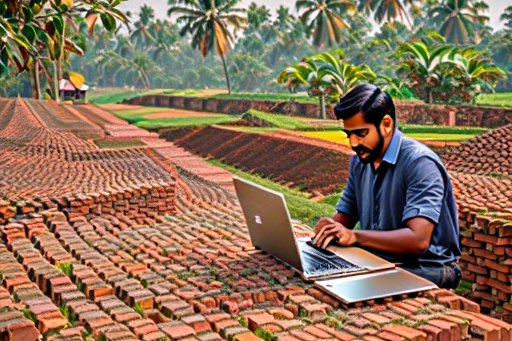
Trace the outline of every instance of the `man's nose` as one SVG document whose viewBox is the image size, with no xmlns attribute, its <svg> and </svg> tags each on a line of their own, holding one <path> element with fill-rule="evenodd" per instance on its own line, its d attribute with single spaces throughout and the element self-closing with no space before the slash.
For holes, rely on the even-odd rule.
<svg viewBox="0 0 512 341">
<path fill-rule="evenodd" d="M 349 142 L 351 147 L 353 148 L 358 146 L 359 145 L 359 141 L 357 137 L 354 135 L 350 135 L 349 138 Z"/>
</svg>

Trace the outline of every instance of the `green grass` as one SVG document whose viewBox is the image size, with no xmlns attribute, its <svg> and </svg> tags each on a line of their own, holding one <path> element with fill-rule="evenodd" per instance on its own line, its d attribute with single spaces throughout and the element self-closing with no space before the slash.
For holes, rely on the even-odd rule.
<svg viewBox="0 0 512 341">
<path fill-rule="evenodd" d="M 136 140 L 132 141 L 116 141 L 100 140 L 96 140 L 95 143 L 98 147 L 103 149 L 124 148 L 143 146 L 146 146 L 144 145 L 146 144 L 141 141 Z"/>
<path fill-rule="evenodd" d="M 440 141 L 455 142 L 467 140 L 475 136 L 476 135 L 462 134 L 442 134 L 420 133 L 412 133 L 414 134 L 407 133 L 406 135 L 417 140 L 432 141 Z"/>
<path fill-rule="evenodd" d="M 327 196 L 318 201 L 319 203 L 329 205 L 335 207 L 339 200 L 342 193 L 343 192 L 338 192 L 340 193 L 335 193 Z"/>
<path fill-rule="evenodd" d="M 491 106 L 512 107 L 512 92 L 504 92 L 506 93 L 483 94 L 480 95 L 475 99 L 475 103 L 479 105 Z"/>
<path fill-rule="evenodd" d="M 280 101 L 293 101 L 301 103 L 319 103 L 318 97 L 311 97 L 302 95 L 287 93 L 273 93 L 269 94 L 257 93 L 232 93 L 231 95 L 227 94 L 219 94 L 211 96 L 208 98 L 225 99 L 252 100 L 257 100 Z"/>
<path fill-rule="evenodd" d="M 303 193 L 296 189 L 291 189 L 283 185 L 278 184 L 268 179 L 263 178 L 263 177 L 251 174 L 216 160 L 209 160 L 210 163 L 226 170 L 235 175 L 266 187 L 275 191 L 283 193 L 292 218 L 297 219 L 310 226 L 314 226 L 314 225 L 320 217 L 331 217 L 335 211 L 334 205 L 316 202 L 308 199 L 305 193 Z"/>
<path fill-rule="evenodd" d="M 137 90 L 115 89 L 98 89 L 96 90 L 92 90 L 87 93 L 87 101 L 97 104 L 119 103 L 126 99 L 128 99 L 140 96 L 154 94 L 160 94 L 180 96 L 191 96 L 199 94 L 199 90 L 188 89 L 184 90 L 165 89 Z"/>
<path fill-rule="evenodd" d="M 115 111 L 116 114 L 128 116 L 141 116 L 143 115 L 156 113 L 163 112 L 171 110 L 170 108 L 164 107 L 141 107 L 143 108 L 131 109 L 123 110 L 119 110 Z"/>
<path fill-rule="evenodd" d="M 461 134 L 474 135 L 484 133 L 488 131 L 488 128 L 472 127 L 459 127 L 461 126 L 452 127 L 436 125 L 425 125 L 403 124 L 399 124 L 399 130 L 406 134 L 427 134 L 425 133 L 434 134 Z"/>
<path fill-rule="evenodd" d="M 259 111 L 253 109 L 249 109 L 246 113 L 242 115 L 242 119 L 246 115 L 253 116 L 269 123 L 273 126 L 283 129 L 296 130 L 306 130 L 310 128 L 310 125 L 303 121 L 297 119 L 293 117 Z"/>
<path fill-rule="evenodd" d="M 177 127 L 198 126 L 202 126 L 233 122 L 238 120 L 238 117 L 229 115 L 217 114 L 204 117 L 180 117 L 172 118 L 150 119 L 145 119 L 143 118 L 130 123 L 135 123 L 138 127 L 146 129 L 151 129 L 172 128 Z M 130 119 L 127 120 L 131 121 Z"/>
</svg>

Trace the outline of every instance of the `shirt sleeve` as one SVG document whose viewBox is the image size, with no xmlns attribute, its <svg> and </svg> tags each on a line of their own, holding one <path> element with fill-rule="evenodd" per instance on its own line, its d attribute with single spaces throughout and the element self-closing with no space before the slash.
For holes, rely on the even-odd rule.
<svg viewBox="0 0 512 341">
<path fill-rule="evenodd" d="M 343 213 L 348 215 L 354 218 L 358 219 L 357 199 L 356 198 L 354 183 L 355 171 L 354 162 L 355 158 L 352 158 L 349 168 L 349 176 L 344 190 L 336 206 L 337 213 Z"/>
<path fill-rule="evenodd" d="M 421 157 L 413 162 L 407 171 L 406 176 L 406 203 L 402 217 L 402 223 L 414 217 L 422 217 L 427 218 L 436 224 L 438 223 L 443 202 L 444 190 L 444 180 L 441 171 L 435 161 L 427 157 Z"/>
</svg>

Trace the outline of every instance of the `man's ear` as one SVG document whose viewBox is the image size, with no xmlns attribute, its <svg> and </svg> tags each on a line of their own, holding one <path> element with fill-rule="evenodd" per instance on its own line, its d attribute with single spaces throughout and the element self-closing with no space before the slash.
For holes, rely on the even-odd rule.
<svg viewBox="0 0 512 341">
<path fill-rule="evenodd" d="M 386 136 L 392 133 L 393 132 L 394 124 L 393 120 L 390 115 L 389 116 L 388 114 L 384 116 L 381 122 L 381 126 L 383 135 Z"/>
</svg>

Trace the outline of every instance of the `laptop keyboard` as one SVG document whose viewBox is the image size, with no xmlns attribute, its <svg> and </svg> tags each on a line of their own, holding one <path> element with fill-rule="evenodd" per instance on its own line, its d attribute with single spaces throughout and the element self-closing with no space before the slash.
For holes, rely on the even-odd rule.
<svg viewBox="0 0 512 341">
<path fill-rule="evenodd" d="M 325 249 L 315 246 L 312 241 L 308 241 L 302 244 L 301 251 L 303 256 L 305 272 L 308 275 L 313 277 L 347 273 L 363 270 L 364 269 L 356 265 Z"/>
</svg>

